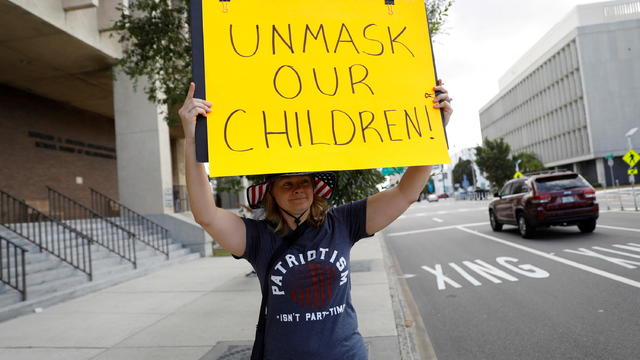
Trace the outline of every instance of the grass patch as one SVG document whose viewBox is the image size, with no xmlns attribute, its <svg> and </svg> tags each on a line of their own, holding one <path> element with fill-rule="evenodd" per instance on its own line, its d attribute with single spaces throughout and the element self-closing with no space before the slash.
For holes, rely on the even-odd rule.
<svg viewBox="0 0 640 360">
<path fill-rule="evenodd" d="M 231 256 L 231 253 L 223 249 L 214 249 L 213 252 L 213 256 Z"/>
</svg>

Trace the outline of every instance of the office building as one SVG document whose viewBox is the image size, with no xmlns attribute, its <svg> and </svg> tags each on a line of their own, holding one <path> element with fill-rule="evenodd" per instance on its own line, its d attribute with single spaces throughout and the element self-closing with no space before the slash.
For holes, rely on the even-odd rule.
<svg viewBox="0 0 640 360">
<path fill-rule="evenodd" d="M 580 173 L 593 184 L 611 186 L 617 180 L 621 185 L 630 182 L 627 173 L 628 165 L 620 158 L 629 150 L 625 136 L 630 129 L 640 126 L 640 28 L 640 1 L 618 0 L 577 6 L 558 23 L 509 69 L 499 82 L 500 90 L 480 111 L 482 135 L 490 139 L 503 138 L 511 146 L 512 154 L 523 152 L 534 152 L 548 168 L 569 169 Z M 605 157 L 611 153 L 614 159 L 614 166 L 610 170 Z M 634 139 L 636 146 L 640 145 L 640 135 Z"/>
<path fill-rule="evenodd" d="M 184 145 L 180 129 L 170 129 L 164 120 L 164 109 L 148 101 L 142 90 L 144 83 L 138 86 L 139 91 L 134 91 L 131 81 L 113 68 L 122 52 L 117 35 L 108 30 L 119 15 L 118 6 L 127 4 L 128 0 L 64 0 L 52 1 L 30 0 L 0 0 L 0 145 L 0 188 L 40 208 L 47 208 L 47 185 L 85 203 L 89 202 L 89 186 L 144 214 L 171 214 L 175 207 L 184 207 L 183 199 L 184 171 L 180 165 Z"/>
</svg>

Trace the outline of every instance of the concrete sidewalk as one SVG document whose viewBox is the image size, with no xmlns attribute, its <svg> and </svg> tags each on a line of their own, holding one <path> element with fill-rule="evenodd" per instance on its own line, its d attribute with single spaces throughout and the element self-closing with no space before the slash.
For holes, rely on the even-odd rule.
<svg viewBox="0 0 640 360">
<path fill-rule="evenodd" d="M 247 262 L 229 257 L 210 257 L 171 267 L 53 307 L 0 324 L 0 360 L 44 359 L 49 360 L 120 359 L 186 360 L 249 359 L 261 297 L 257 278 L 244 276 L 252 269 Z M 383 258 L 383 249 L 378 236 L 358 242 L 352 251 L 352 297 L 359 316 L 360 330 L 366 341 L 371 359 L 399 359 L 403 339 L 398 337 L 396 323 L 402 324 L 404 320 L 395 318 L 389 284 Z"/>
</svg>

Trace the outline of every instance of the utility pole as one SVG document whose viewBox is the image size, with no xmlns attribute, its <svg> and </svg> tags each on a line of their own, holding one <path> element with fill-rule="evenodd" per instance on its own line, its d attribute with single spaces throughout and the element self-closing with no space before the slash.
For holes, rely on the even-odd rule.
<svg viewBox="0 0 640 360">
<path fill-rule="evenodd" d="M 445 182 L 446 176 L 446 172 L 444 170 L 444 165 L 441 173 L 442 177 L 443 193 L 446 194 L 446 180 Z"/>
<path fill-rule="evenodd" d="M 634 183 L 635 185 L 635 175 L 631 174 L 630 173 L 629 178 L 631 185 L 632 192 L 632 196 L 634 203 L 635 211 L 638 211 L 638 207 L 637 200 L 635 194 Z M 636 127 L 631 129 L 625 134 L 625 135 L 627 139 L 629 150 L 633 150 L 633 145 L 631 139 L 632 136 L 637 132 L 638 128 Z"/>
</svg>

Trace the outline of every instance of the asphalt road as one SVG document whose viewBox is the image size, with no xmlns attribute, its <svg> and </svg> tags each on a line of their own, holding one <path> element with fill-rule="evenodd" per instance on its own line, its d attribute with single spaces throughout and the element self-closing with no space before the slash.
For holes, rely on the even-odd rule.
<svg viewBox="0 0 640 360">
<path fill-rule="evenodd" d="M 438 360 L 488 359 L 640 359 L 640 212 L 601 211 L 597 229 L 591 234 L 581 234 L 576 227 L 553 227 L 540 233 L 535 239 L 521 239 L 515 227 L 505 225 L 503 232 L 492 232 L 488 223 L 487 202 L 446 200 L 435 203 L 420 202 L 415 204 L 400 218 L 385 230 L 386 243 L 416 304 Z"/>
</svg>

